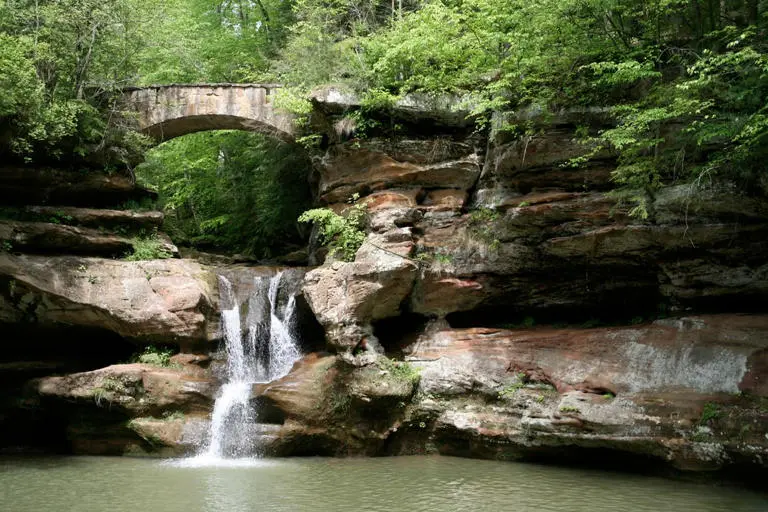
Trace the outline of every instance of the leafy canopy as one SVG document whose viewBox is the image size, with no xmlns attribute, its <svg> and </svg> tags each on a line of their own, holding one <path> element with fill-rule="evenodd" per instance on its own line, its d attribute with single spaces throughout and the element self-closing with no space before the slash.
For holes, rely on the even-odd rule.
<svg viewBox="0 0 768 512">
<path fill-rule="evenodd" d="M 166 142 L 148 153 L 147 161 L 136 169 L 139 182 L 159 192 L 166 215 L 166 230 L 178 243 L 216 250 L 240 251 L 255 257 L 270 257 L 284 251 L 297 248 L 303 240 L 303 232 L 297 227 L 296 218 L 312 203 L 308 180 L 310 163 L 298 148 L 258 134 L 232 131 L 214 131 L 193 134 Z"/>
</svg>

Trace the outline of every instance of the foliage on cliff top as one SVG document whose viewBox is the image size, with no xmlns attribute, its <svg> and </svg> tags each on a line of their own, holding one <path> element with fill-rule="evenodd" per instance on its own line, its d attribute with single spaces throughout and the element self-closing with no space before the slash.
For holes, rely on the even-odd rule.
<svg viewBox="0 0 768 512">
<path fill-rule="evenodd" d="M 768 0 L 658 0 L 650 2 L 635 0 L 436 0 L 397 2 L 337 0 L 298 0 L 293 4 L 296 21 L 275 69 L 280 79 L 309 88 L 324 82 L 343 82 L 362 92 L 381 89 L 397 95 L 409 92 L 451 93 L 469 97 L 477 115 L 486 121 L 495 110 L 515 111 L 532 106 L 538 111 L 553 112 L 573 107 L 608 106 L 616 124 L 589 140 L 597 151 L 605 147 L 617 153 L 620 161 L 613 178 L 621 190 L 617 197 L 636 202 L 635 215 L 647 216 L 646 200 L 658 186 L 679 180 L 700 182 L 721 176 L 766 190 L 763 164 L 768 152 Z"/>
<path fill-rule="evenodd" d="M 620 163 L 613 176 L 621 190 L 618 197 L 636 202 L 635 214 L 647 215 L 647 200 L 660 185 L 680 180 L 701 182 L 723 176 L 753 188 L 765 190 L 764 162 L 768 152 L 768 0 L 399 0 L 260 0 L 252 3 L 223 0 L 2 0 L 0 12 L 0 142 L 18 156 L 51 159 L 102 152 L 121 162 L 142 150 L 142 139 L 120 125 L 110 94 L 128 84 L 213 81 L 279 81 L 305 90 L 327 83 L 344 83 L 369 99 L 373 96 L 397 97 L 410 92 L 449 93 L 468 98 L 479 119 L 488 121 L 493 110 L 554 112 L 573 107 L 609 107 L 616 125 L 592 136 L 591 147 L 615 150 Z M 514 121 L 500 127 L 515 132 Z"/>
<path fill-rule="evenodd" d="M 99 163 L 124 164 L 134 161 L 144 148 L 144 139 L 129 130 L 113 104 L 113 93 L 126 84 L 133 68 L 136 51 L 141 43 L 134 28 L 139 21 L 136 0 L 78 0 L 44 1 L 0 0 L 0 88 L 3 97 L 0 101 L 0 154 L 3 158 L 45 163 L 65 162 L 78 163 L 87 161 L 90 155 L 100 154 Z"/>
</svg>

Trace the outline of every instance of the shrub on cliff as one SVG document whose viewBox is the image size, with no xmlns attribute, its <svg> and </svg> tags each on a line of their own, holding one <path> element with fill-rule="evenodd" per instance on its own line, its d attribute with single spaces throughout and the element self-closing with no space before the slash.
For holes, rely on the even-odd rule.
<svg viewBox="0 0 768 512">
<path fill-rule="evenodd" d="M 134 354 L 131 358 L 130 362 L 148 364 L 161 367 L 171 367 L 175 364 L 170 360 L 174 354 L 174 351 L 168 348 L 163 348 L 151 345 L 144 348 L 142 352 Z"/>
<path fill-rule="evenodd" d="M 131 243 L 133 247 L 133 253 L 126 255 L 125 259 L 129 261 L 138 261 L 160 259 L 167 259 L 172 257 L 172 253 L 168 249 L 163 241 L 158 238 L 157 233 L 152 233 L 148 235 L 137 236 L 131 239 Z"/>
<path fill-rule="evenodd" d="M 494 112 L 510 112 L 493 126 L 510 136 L 533 136 L 545 125 L 548 113 L 597 107 L 612 118 L 613 127 L 599 132 L 593 129 L 585 141 L 600 154 L 610 151 L 618 156 L 618 165 L 613 175 L 619 200 L 634 203 L 633 214 L 642 217 L 649 215 L 646 205 L 659 187 L 675 182 L 703 183 L 718 177 L 743 184 L 747 190 L 768 192 L 764 162 L 768 151 L 768 0 L 673 0 L 653 2 L 630 0 L 440 0 L 391 4 L 365 3 L 355 10 L 346 10 L 347 1 L 328 4 L 314 0 L 303 0 L 294 6 L 298 22 L 277 68 L 284 80 L 310 88 L 319 81 L 345 82 L 365 96 L 378 89 L 394 95 L 415 92 L 454 94 L 466 98 L 480 122 L 489 122 Z M 522 111 L 542 113 L 535 127 L 527 115 L 515 116 Z M 302 51 L 314 44 L 323 49 L 321 53 Z M 590 156 L 571 162 L 574 166 L 587 164 Z M 313 72 L 303 75 L 304 63 Z"/>
<path fill-rule="evenodd" d="M 305 212 L 299 217 L 299 221 L 313 223 L 319 229 L 319 242 L 330 249 L 329 256 L 337 257 L 346 262 L 353 262 L 357 252 L 366 239 L 365 226 L 367 215 L 367 207 L 365 202 L 357 202 L 359 196 L 355 195 L 350 201 L 355 204 L 343 211 L 341 216 L 329 208 L 313 209 Z"/>
</svg>

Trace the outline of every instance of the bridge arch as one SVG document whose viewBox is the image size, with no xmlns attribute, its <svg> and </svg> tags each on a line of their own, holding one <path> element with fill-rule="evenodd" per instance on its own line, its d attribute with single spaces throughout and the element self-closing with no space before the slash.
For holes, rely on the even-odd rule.
<svg viewBox="0 0 768 512">
<path fill-rule="evenodd" d="M 274 93 L 281 86 L 258 84 L 199 84 L 191 85 L 176 84 L 126 89 L 124 98 L 127 108 L 137 112 L 139 129 L 160 142 L 191 133 L 208 130 L 221 130 L 234 129 L 260 132 L 289 142 L 294 140 L 294 115 L 274 107 Z"/>
</svg>

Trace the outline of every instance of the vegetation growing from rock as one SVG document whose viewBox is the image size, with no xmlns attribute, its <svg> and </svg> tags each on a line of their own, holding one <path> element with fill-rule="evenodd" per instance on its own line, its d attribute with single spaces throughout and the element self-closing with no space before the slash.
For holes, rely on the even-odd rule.
<svg viewBox="0 0 768 512">
<path fill-rule="evenodd" d="M 219 0 L 115 0 L 66 2 L 5 1 L 0 4 L 0 147 L 4 155 L 30 161 L 97 162 L 110 166 L 132 166 L 147 147 L 147 140 L 129 129 L 130 121 L 113 100 L 123 86 L 154 83 L 275 81 L 287 84 L 298 98 L 317 85 L 337 83 L 361 93 L 361 112 L 350 113 L 364 127 L 368 111 L 388 108 L 406 93 L 451 94 L 463 99 L 481 125 L 489 123 L 496 112 L 493 128 L 512 137 L 536 138 L 537 126 L 553 113 L 570 109 L 601 109 L 613 125 L 600 131 L 584 126 L 578 132 L 593 154 L 616 153 L 619 164 L 613 172 L 617 200 L 633 203 L 632 215 L 648 218 L 652 195 L 662 185 L 678 181 L 702 184 L 725 176 L 751 190 L 765 190 L 764 163 L 768 146 L 768 116 L 764 99 L 768 94 L 768 3 L 764 0 L 665 0 L 651 3 L 632 0 L 406 0 L 396 3 L 374 0 L 224 2 Z M 296 197 L 274 195 L 289 188 L 280 176 L 287 169 L 276 156 L 254 165 L 254 156 L 265 157 L 265 144 L 230 134 L 177 140 L 155 152 L 138 174 L 159 187 L 169 209 L 178 214 L 171 224 L 188 243 L 216 247 L 238 245 L 238 249 L 261 257 L 283 249 L 263 246 L 276 233 L 296 233 L 283 204 L 297 205 Z M 585 165 L 591 155 L 572 160 L 571 166 Z M 330 226 L 335 219 L 326 213 L 322 222 Z M 260 215 L 243 203 L 258 204 Z M 167 169 L 169 177 L 161 179 L 160 167 Z M 182 177 L 180 169 L 194 169 Z"/>
<path fill-rule="evenodd" d="M 131 243 L 133 247 L 133 253 L 126 255 L 125 259 L 129 261 L 138 261 L 160 259 L 167 259 L 172 257 L 171 253 L 166 247 L 162 240 L 159 239 L 156 232 L 132 238 Z"/>
<path fill-rule="evenodd" d="M 113 399 L 118 399 L 127 394 L 131 393 L 131 390 L 127 387 L 125 383 L 118 378 L 110 376 L 103 379 L 102 384 L 92 389 L 92 395 L 97 406 L 102 406 L 105 402 L 110 405 Z"/>
<path fill-rule="evenodd" d="M 632 215 L 648 217 L 649 199 L 661 185 L 677 181 L 703 183 L 722 177 L 737 180 L 748 188 L 763 187 L 762 165 L 768 146 L 768 120 L 764 98 L 768 93 L 767 2 L 759 0 L 728 0 L 720 2 L 697 0 L 674 0 L 648 3 L 631 0 L 546 0 L 534 2 L 499 0 L 441 0 L 395 4 L 380 2 L 323 2 L 305 0 L 294 2 L 295 23 L 280 58 L 273 67 L 281 80 L 308 87 L 327 82 L 342 82 L 366 96 L 383 92 L 396 97 L 408 92 L 448 93 L 464 96 L 481 120 L 489 121 L 493 111 L 539 112 L 544 122 L 548 113 L 566 109 L 599 107 L 613 119 L 614 127 L 584 137 L 596 154 L 604 149 L 617 153 L 619 164 L 612 176 L 619 189 L 615 198 L 633 203 Z M 495 123 L 494 129 L 532 136 L 527 121 L 514 121 L 515 116 L 498 116 L 512 121 Z M 571 163 L 580 166 L 589 160 L 588 155 Z"/>
<path fill-rule="evenodd" d="M 172 367 L 173 365 L 171 358 L 174 353 L 172 349 L 158 347 L 153 345 L 148 346 L 140 353 L 135 354 L 131 359 L 132 362 L 144 363 L 162 367 Z"/>
<path fill-rule="evenodd" d="M 378 366 L 383 370 L 387 372 L 396 379 L 400 379 L 409 382 L 417 383 L 421 377 L 418 368 L 414 367 L 406 361 L 398 361 L 385 357 L 380 357 L 377 361 Z"/>
<path fill-rule="evenodd" d="M 299 222 L 309 222 L 315 224 L 319 231 L 319 242 L 323 245 L 328 246 L 330 250 L 329 256 L 336 256 L 343 261 L 349 262 L 354 261 L 356 253 L 365 241 L 366 234 L 364 229 L 367 215 L 367 207 L 365 202 L 357 202 L 359 196 L 355 195 L 349 200 L 354 204 L 339 214 L 328 208 L 319 208 L 306 211 L 299 218 Z"/>
</svg>

